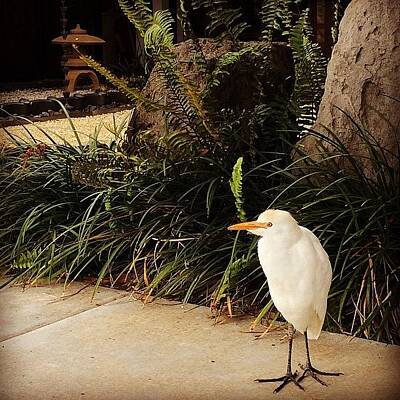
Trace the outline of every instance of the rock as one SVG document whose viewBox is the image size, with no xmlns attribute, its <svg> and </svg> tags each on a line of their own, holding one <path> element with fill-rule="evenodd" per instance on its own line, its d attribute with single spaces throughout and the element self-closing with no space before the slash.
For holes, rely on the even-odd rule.
<svg viewBox="0 0 400 400">
<path fill-rule="evenodd" d="M 12 102 L 14 103 L 6 103 L 1 105 L 0 110 L 0 117 L 5 117 L 9 114 L 20 116 L 27 115 L 29 114 L 30 103 L 16 102 Z"/>
<path fill-rule="evenodd" d="M 349 115 L 368 130 L 379 145 L 388 151 L 389 163 L 398 169 L 400 130 L 400 122 L 399 101 L 393 99 L 399 99 L 400 79 L 400 8 L 397 1 L 387 0 L 374 1 L 366 0 L 353 0 L 347 8 L 340 25 L 338 42 L 335 46 L 329 63 L 325 90 L 314 129 L 329 136 L 331 131 L 335 133 L 347 147 L 350 153 L 357 156 L 368 156 L 368 150 L 357 134 L 357 129 L 345 113 Z M 302 142 L 303 150 L 308 154 L 313 154 L 321 142 L 314 137 L 308 136 Z M 367 175 L 371 175 L 372 165 L 367 159 L 363 163 Z"/>
<path fill-rule="evenodd" d="M 268 73 L 263 76 L 260 75 L 260 63 L 265 62 L 265 49 L 257 55 L 255 51 L 247 53 L 239 61 L 228 68 L 229 74 L 219 75 L 220 84 L 205 93 L 206 85 L 205 73 L 199 70 L 198 64 L 193 61 L 196 53 L 196 47 L 191 39 L 176 45 L 175 50 L 178 62 L 186 79 L 191 82 L 204 97 L 204 104 L 215 113 L 227 108 L 234 109 L 236 113 L 245 110 L 253 110 L 256 104 L 260 103 L 260 96 L 266 93 L 271 93 L 275 95 L 278 91 L 282 91 L 283 95 L 288 95 L 292 88 L 293 64 L 290 49 L 284 44 L 273 44 L 271 52 L 271 67 Z M 163 111 L 148 112 L 143 106 L 138 105 L 129 125 L 128 140 L 140 131 L 150 131 L 152 136 L 157 138 L 163 136 L 166 131 L 167 120 Z M 216 65 L 219 57 L 228 52 L 237 50 L 232 42 L 204 38 L 199 40 L 199 45 L 206 61 L 208 68 L 212 71 Z M 148 81 L 142 92 L 149 99 L 169 106 L 171 99 L 160 72 L 156 65 L 151 73 Z M 256 50 L 262 46 L 263 42 L 244 42 L 239 45 L 240 49 L 252 47 Z M 173 130 L 177 128 L 175 120 L 168 119 L 168 129 Z"/>
<path fill-rule="evenodd" d="M 91 115 L 94 115 L 94 113 L 97 108 L 95 105 L 88 105 L 85 109 L 86 112 Z"/>
</svg>

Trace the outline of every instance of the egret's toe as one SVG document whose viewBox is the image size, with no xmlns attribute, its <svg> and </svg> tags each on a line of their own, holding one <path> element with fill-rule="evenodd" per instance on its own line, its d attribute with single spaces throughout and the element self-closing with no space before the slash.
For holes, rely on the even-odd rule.
<svg viewBox="0 0 400 400">
<path fill-rule="evenodd" d="M 306 376 L 310 376 L 319 383 L 324 386 L 328 386 L 327 383 L 320 379 L 318 375 L 329 376 L 336 376 L 343 375 L 343 373 L 337 372 L 327 372 L 321 371 L 315 368 L 311 365 L 306 365 L 304 368 L 304 366 L 299 364 L 299 365 L 303 371 L 303 373 L 298 380 L 298 382 L 300 382 L 304 380 Z"/>
<path fill-rule="evenodd" d="M 298 375 L 297 371 L 294 373 L 289 373 L 283 376 L 276 378 L 258 379 L 254 380 L 259 383 L 266 383 L 277 382 L 281 381 L 282 382 L 273 392 L 274 394 L 277 393 L 282 390 L 285 386 L 291 382 L 295 384 L 298 388 L 304 391 L 304 389 L 296 379 Z"/>
</svg>

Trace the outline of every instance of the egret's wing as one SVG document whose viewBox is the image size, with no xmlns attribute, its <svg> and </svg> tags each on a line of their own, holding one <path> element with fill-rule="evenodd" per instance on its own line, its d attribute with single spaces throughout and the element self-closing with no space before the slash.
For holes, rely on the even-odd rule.
<svg viewBox="0 0 400 400">
<path fill-rule="evenodd" d="M 318 338 L 325 318 L 327 303 L 327 298 L 331 283 L 332 275 L 332 271 L 329 257 L 323 248 L 318 238 L 309 230 L 307 228 L 301 227 L 304 233 L 312 245 L 318 260 L 317 264 L 318 267 L 315 271 L 314 281 L 316 286 L 314 292 L 313 308 L 315 313 L 312 317 L 312 323 L 308 329 L 309 338 Z"/>
</svg>

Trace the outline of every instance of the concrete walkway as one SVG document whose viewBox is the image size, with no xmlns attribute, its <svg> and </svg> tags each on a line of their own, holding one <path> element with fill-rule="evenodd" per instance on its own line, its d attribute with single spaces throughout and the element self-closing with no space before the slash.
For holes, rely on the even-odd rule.
<svg viewBox="0 0 400 400">
<path fill-rule="evenodd" d="M 0 291 L 0 339 L 0 400 L 42 399 L 119 400 L 216 399 L 220 400 L 275 399 L 400 399 L 400 348 L 359 339 L 350 341 L 346 336 L 323 333 L 320 339 L 311 343 L 311 351 L 317 368 L 344 372 L 345 376 L 325 378 L 329 387 L 323 387 L 309 377 L 304 381 L 305 393 L 290 385 L 277 395 L 272 394 L 275 384 L 259 384 L 254 382 L 255 378 L 280 376 L 284 373 L 286 363 L 287 341 L 280 341 L 283 332 L 274 331 L 261 340 L 254 341 L 254 334 L 243 333 L 249 327 L 249 320 L 237 320 L 223 325 L 213 326 L 208 308 L 184 306 L 165 301 L 144 305 L 124 292 L 102 288 L 97 292 L 94 303 L 89 303 L 93 289 L 76 283 L 70 286 L 62 297 L 62 287 L 34 287 L 22 291 L 22 287 L 9 287 Z M 294 368 L 304 360 L 303 336 L 297 335 L 294 344 Z"/>
</svg>

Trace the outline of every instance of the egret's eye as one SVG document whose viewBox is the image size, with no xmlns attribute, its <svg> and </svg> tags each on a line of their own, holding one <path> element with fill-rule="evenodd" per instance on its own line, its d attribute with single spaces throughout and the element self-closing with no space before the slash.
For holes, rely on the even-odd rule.
<svg viewBox="0 0 400 400">
<path fill-rule="evenodd" d="M 274 225 L 270 222 L 269 222 L 267 223 L 266 224 L 267 227 L 271 227 Z"/>
</svg>

